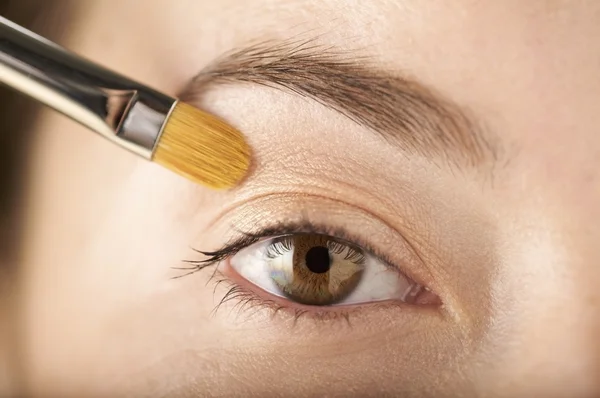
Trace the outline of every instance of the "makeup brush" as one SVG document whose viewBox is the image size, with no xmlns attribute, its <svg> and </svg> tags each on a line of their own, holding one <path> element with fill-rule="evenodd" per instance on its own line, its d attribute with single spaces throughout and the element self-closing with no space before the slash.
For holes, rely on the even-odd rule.
<svg viewBox="0 0 600 398">
<path fill-rule="evenodd" d="M 202 111 L 86 60 L 31 32 L 5 19 L 0 16 L 0 82 L 62 113 L 112 141 L 142 157 L 157 163 L 183 176 L 216 189 L 234 187 L 245 175 L 250 165 L 250 149 L 240 132 L 215 116 Z"/>
</svg>

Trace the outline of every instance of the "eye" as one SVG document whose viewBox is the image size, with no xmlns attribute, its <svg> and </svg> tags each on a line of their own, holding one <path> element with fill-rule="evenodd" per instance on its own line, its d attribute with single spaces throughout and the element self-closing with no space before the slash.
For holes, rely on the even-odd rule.
<svg viewBox="0 0 600 398">
<path fill-rule="evenodd" d="M 402 274 L 397 268 L 386 263 L 356 245 L 330 236 L 319 234 L 294 234 L 265 239 L 243 248 L 230 258 L 229 265 L 242 277 L 266 292 L 300 304 L 315 306 L 327 306 L 364 303 L 388 300 L 397 300 L 409 303 L 416 303 L 421 295 L 428 293 L 426 289 Z"/>
</svg>

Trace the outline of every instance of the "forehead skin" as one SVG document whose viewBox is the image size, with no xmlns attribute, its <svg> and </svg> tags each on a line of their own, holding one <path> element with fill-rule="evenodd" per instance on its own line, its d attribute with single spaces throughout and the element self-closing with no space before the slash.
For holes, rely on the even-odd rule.
<svg viewBox="0 0 600 398">
<path fill-rule="evenodd" d="M 211 318 L 212 289 L 205 288 L 202 277 L 178 285 L 164 282 L 169 267 L 185 256 L 191 242 L 199 239 L 219 246 L 219 236 L 204 228 L 231 197 L 196 189 L 157 167 L 140 162 L 61 117 L 43 111 L 37 124 L 22 279 L 24 343 L 23 366 L 27 391 L 42 396 L 51 391 L 63 396 L 130 393 L 192 395 L 301 396 L 321 395 L 325 388 L 334 396 L 376 396 L 379 388 L 391 395 L 420 396 L 560 396 L 587 397 L 600 395 L 600 294 L 597 288 L 600 282 L 600 205 L 600 2 L 592 1 L 293 1 L 195 1 L 123 0 L 74 2 L 75 16 L 63 24 L 61 44 L 172 95 L 182 91 L 189 80 L 222 53 L 256 41 L 318 36 L 323 43 L 370 56 L 378 65 L 413 78 L 470 111 L 502 149 L 501 163 L 485 188 L 460 178 L 457 183 L 439 183 L 448 189 L 464 189 L 485 215 L 478 236 L 494 230 L 494 265 L 474 272 L 467 263 L 455 268 L 447 278 L 464 321 L 463 328 L 443 342 L 438 361 L 428 342 L 409 336 L 403 322 L 392 318 L 385 326 L 355 327 L 344 347 L 324 337 L 320 345 L 301 329 L 284 334 L 264 318 L 263 329 L 238 326 L 233 319 Z M 318 131 L 301 116 L 309 113 L 325 125 L 334 116 L 307 102 L 293 99 L 294 111 L 276 108 L 278 94 L 233 87 L 208 93 L 205 106 L 242 127 L 265 160 L 278 156 L 263 148 L 280 149 L 286 144 L 268 134 L 287 134 L 309 148 Z M 468 226 L 438 232 L 442 237 L 469 236 Z M 446 325 L 416 323 L 424 336 Z M 478 252 L 468 239 L 456 251 Z M 267 164 L 266 176 L 275 172 L 276 161 Z M 289 126 L 289 131 L 278 133 L 277 125 Z M 333 157 L 342 155 L 342 149 L 332 149 Z M 263 106 L 251 105 L 258 98 Z"/>
</svg>

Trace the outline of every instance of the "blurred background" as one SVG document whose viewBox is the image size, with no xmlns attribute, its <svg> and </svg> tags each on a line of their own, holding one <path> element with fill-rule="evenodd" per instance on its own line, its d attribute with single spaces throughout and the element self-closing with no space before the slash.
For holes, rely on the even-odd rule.
<svg viewBox="0 0 600 398">
<path fill-rule="evenodd" d="M 18 297 L 17 275 L 18 253 L 18 237 L 22 232 L 19 227 L 19 213 L 22 208 L 19 203 L 21 193 L 24 187 L 23 181 L 27 144 L 29 140 L 27 124 L 29 118 L 23 116 L 33 113 L 33 104 L 27 99 L 16 94 L 0 85 L 0 396 L 13 396 L 16 392 L 18 381 L 17 361 L 18 355 L 17 301 Z M 38 1 L 26 0 L 0 0 L 0 15 L 27 26 L 32 26 L 37 15 Z"/>
<path fill-rule="evenodd" d="M 27 116 L 33 110 L 30 101 L 0 85 L 0 217 L 0 256 L 2 276 L 13 272 L 11 265 L 16 254 L 14 241 L 18 216 L 19 194 L 23 186 L 20 182 L 22 175 L 27 144 L 29 138 L 27 134 Z M 37 1 L 27 0 L 0 0 L 0 15 L 27 26 L 31 26 L 37 14 Z M 6 286 L 6 278 L 1 278 L 3 291 L 11 286 Z"/>
<path fill-rule="evenodd" d="M 22 382 L 19 362 L 19 288 L 18 269 L 20 248 L 18 239 L 24 232 L 23 223 L 21 217 L 25 204 L 22 198 L 26 185 L 28 146 L 32 139 L 29 126 L 34 119 L 37 106 L 29 99 L 15 93 L 0 85 L 0 397 L 18 396 L 18 387 Z M 61 33 L 54 28 L 60 19 L 66 2 L 61 0 L 0 0 L 0 15 L 41 34 L 55 37 Z"/>
</svg>

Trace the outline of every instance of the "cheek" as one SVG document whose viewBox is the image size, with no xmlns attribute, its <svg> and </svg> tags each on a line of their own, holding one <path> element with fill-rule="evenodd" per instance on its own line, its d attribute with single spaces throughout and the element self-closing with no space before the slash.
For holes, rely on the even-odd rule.
<svg viewBox="0 0 600 398">
<path fill-rule="evenodd" d="M 189 308 L 197 305 L 198 294 L 183 283 L 177 284 L 170 278 L 177 275 L 171 267 L 181 266 L 181 261 L 190 255 L 189 245 L 210 214 L 209 205 L 204 212 L 198 212 L 198 206 L 205 204 L 203 191 L 181 178 L 150 163 L 142 162 L 124 168 L 113 180 L 101 185 L 86 182 L 84 170 L 103 169 L 92 154 L 86 163 L 82 161 L 80 170 L 67 175 L 62 189 L 53 189 L 39 186 L 29 230 L 23 277 L 25 301 L 22 311 L 27 326 L 24 342 L 27 347 L 27 357 L 23 360 L 35 385 L 69 389 L 84 380 L 101 383 L 104 377 L 116 377 L 129 369 L 141 368 L 183 344 L 184 336 L 178 336 L 179 330 L 190 330 L 190 322 L 196 322 L 203 312 Z M 92 203 L 100 202 L 96 210 Z M 203 299 L 210 306 L 211 300 Z"/>
</svg>

